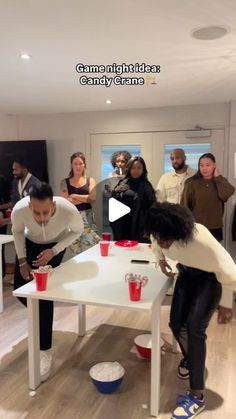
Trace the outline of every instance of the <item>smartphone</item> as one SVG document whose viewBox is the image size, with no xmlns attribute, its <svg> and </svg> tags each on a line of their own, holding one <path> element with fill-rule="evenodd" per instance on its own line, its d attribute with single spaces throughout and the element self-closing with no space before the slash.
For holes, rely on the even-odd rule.
<svg viewBox="0 0 236 419">
<path fill-rule="evenodd" d="M 148 264 L 151 263 L 147 260 L 137 260 L 133 259 L 132 258 L 131 263 L 144 264 Z"/>
</svg>

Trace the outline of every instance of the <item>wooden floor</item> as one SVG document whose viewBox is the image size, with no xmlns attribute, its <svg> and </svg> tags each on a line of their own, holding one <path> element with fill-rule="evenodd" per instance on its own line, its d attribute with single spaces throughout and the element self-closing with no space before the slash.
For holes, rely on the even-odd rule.
<svg viewBox="0 0 236 419">
<path fill-rule="evenodd" d="M 105 419 L 149 419 L 150 362 L 139 358 L 132 352 L 134 336 L 150 329 L 150 317 L 143 313 L 91 307 L 87 307 L 87 335 L 83 338 L 77 337 L 77 307 L 57 304 L 55 308 L 53 343 L 53 370 L 49 380 L 40 386 L 34 397 L 30 397 L 28 387 L 27 362 L 27 332 L 26 309 L 11 294 L 11 286 L 9 282 L 4 282 L 4 313 L 0 315 L 0 419 Z M 218 325 L 214 316 L 208 331 L 208 347 L 206 392 L 207 408 L 199 417 L 203 419 L 236 419 L 236 322 L 226 325 Z M 176 369 L 181 355 L 170 352 L 171 335 L 168 327 L 169 305 L 162 307 L 162 338 L 166 341 L 161 359 L 162 366 L 160 419 L 170 418 L 177 394 L 187 389 L 187 383 L 179 380 L 176 376 Z M 93 364 L 105 360 L 118 360 L 124 367 L 126 372 L 120 391 L 112 395 L 103 395 L 97 392 L 90 380 L 88 373 L 89 369 Z"/>
</svg>

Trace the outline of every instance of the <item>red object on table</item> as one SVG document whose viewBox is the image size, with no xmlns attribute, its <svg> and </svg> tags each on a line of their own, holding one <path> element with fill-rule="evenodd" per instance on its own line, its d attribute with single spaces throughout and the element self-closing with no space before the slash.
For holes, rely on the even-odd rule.
<svg viewBox="0 0 236 419">
<path fill-rule="evenodd" d="M 115 245 L 121 247 L 126 247 L 128 248 L 137 246 L 139 243 L 140 242 L 129 240 L 123 240 L 115 242 Z"/>
</svg>

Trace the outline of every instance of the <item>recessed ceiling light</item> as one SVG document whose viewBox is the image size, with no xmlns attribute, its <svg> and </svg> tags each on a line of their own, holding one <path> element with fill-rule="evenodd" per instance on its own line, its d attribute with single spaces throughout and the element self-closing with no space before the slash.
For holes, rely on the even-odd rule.
<svg viewBox="0 0 236 419">
<path fill-rule="evenodd" d="M 212 40 L 220 38 L 224 36 L 228 33 L 228 31 L 225 27 L 215 26 L 207 26 L 209 27 L 205 27 L 193 30 L 192 35 L 191 33 L 192 37 L 193 37 L 200 40 Z"/>
<path fill-rule="evenodd" d="M 106 104 L 111 104 L 113 102 L 109 99 L 107 99 L 106 102 Z"/>
<path fill-rule="evenodd" d="M 26 53 L 23 53 L 19 56 L 24 60 L 28 60 L 32 58 L 32 56 L 31 55 Z"/>
</svg>

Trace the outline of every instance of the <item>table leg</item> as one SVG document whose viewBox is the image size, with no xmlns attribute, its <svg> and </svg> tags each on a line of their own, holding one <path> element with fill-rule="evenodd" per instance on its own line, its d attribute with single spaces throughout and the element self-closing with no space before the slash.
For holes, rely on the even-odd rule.
<svg viewBox="0 0 236 419">
<path fill-rule="evenodd" d="M 84 304 L 79 304 L 78 307 L 78 336 L 84 336 L 86 333 L 86 305 Z"/>
<path fill-rule="evenodd" d="M 39 302 L 37 299 L 27 298 L 28 316 L 28 353 L 29 375 L 29 388 L 34 390 L 41 384 L 40 377 L 40 362 L 39 339 Z"/>
<path fill-rule="evenodd" d="M 158 298 L 153 304 L 152 311 L 152 346 L 151 369 L 151 403 L 150 412 L 152 416 L 158 416 L 159 409 L 160 403 L 160 385 L 161 363 L 160 337 L 160 316 L 161 304 Z"/>
</svg>

